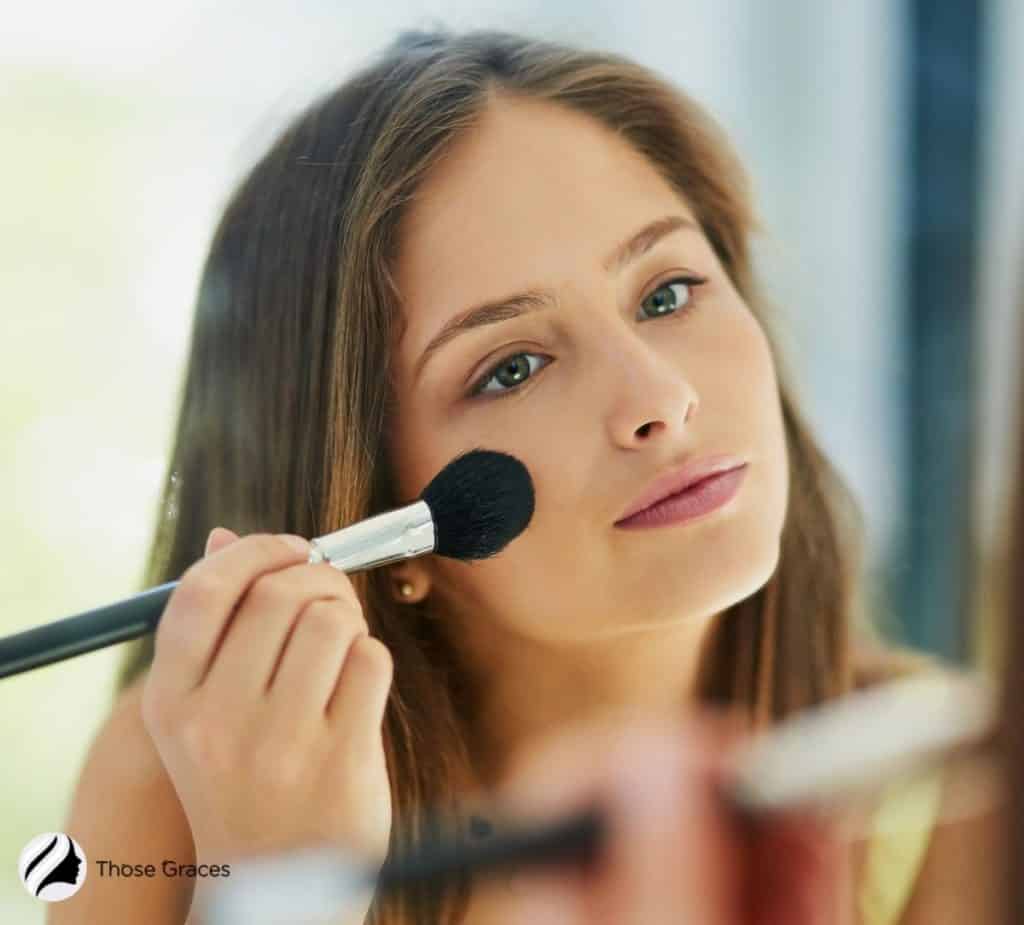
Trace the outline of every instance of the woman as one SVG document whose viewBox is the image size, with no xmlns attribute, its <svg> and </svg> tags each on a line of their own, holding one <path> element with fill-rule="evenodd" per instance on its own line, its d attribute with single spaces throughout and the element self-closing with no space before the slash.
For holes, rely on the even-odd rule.
<svg viewBox="0 0 1024 925">
<path fill-rule="evenodd" d="M 337 598 L 351 588 L 344 655 L 364 619 L 380 669 L 382 747 L 395 820 L 378 818 L 362 844 L 417 829 L 423 811 L 438 806 L 468 820 L 466 795 L 500 787 L 518 753 L 544 735 L 613 707 L 677 711 L 693 705 L 732 705 L 755 728 L 864 684 L 929 665 L 924 658 L 885 652 L 874 641 L 859 608 L 857 510 L 809 432 L 773 344 L 766 306 L 753 277 L 749 247 L 755 219 L 743 170 L 712 120 L 685 94 L 631 61 L 497 32 L 409 33 L 359 73 L 302 113 L 249 173 L 227 204 L 204 269 L 178 428 L 145 586 L 177 578 L 201 558 L 211 526 L 230 523 L 208 562 L 228 563 L 236 536 L 252 571 L 297 568 L 302 556 L 246 542 L 267 531 L 312 537 L 408 501 L 458 452 L 476 445 L 511 452 L 530 467 L 537 505 L 531 528 L 494 559 L 468 564 L 429 556 L 333 580 Z M 107 844 L 136 861 L 195 852 L 185 792 L 204 781 L 200 769 L 171 768 L 175 732 L 158 720 L 168 702 L 145 685 L 155 648 L 150 638 L 134 648 L 121 679 L 122 697 L 89 754 L 68 826 L 88 844 Z M 687 463 L 718 461 L 738 468 L 734 494 L 717 510 L 689 522 L 645 528 L 620 523 L 657 479 Z M 86 887 L 97 911 L 119 902 L 138 919 L 181 921 L 191 899 L 188 887 L 156 881 Z M 373 922 L 455 922 L 468 901 L 468 922 L 484 922 L 472 883 L 448 894 L 415 889 L 373 910 Z M 129 805 L 148 806 L 149 833 L 97 803 L 112 787 Z M 68 903 L 52 921 L 75 921 Z M 467 308 L 489 303 L 465 325 Z"/>
</svg>

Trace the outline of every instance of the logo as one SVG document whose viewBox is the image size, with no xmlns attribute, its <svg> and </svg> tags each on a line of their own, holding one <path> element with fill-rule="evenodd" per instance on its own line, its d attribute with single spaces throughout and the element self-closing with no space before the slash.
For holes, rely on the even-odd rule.
<svg viewBox="0 0 1024 925">
<path fill-rule="evenodd" d="M 64 900 L 75 894 L 85 881 L 87 873 L 87 862 L 85 854 L 80 845 L 66 833 L 51 833 L 35 836 L 21 851 L 18 868 L 21 881 L 30 895 L 47 902 L 55 902 Z"/>
</svg>

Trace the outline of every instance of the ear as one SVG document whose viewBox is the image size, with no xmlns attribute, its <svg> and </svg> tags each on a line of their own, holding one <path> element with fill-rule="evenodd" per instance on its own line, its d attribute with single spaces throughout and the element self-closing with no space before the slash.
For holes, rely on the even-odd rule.
<svg viewBox="0 0 1024 925">
<path fill-rule="evenodd" d="M 402 560 L 389 569 L 389 579 L 394 590 L 394 595 L 396 599 L 406 603 L 415 603 L 424 599 L 430 592 L 432 585 L 432 578 L 427 564 L 419 559 Z M 403 582 L 408 582 L 413 588 L 413 595 L 406 597 L 401 595 L 397 590 Z"/>
</svg>

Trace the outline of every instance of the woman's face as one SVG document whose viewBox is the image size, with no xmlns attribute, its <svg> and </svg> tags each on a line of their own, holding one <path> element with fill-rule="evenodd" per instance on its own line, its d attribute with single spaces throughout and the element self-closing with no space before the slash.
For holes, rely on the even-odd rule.
<svg viewBox="0 0 1024 925">
<path fill-rule="evenodd" d="M 535 512 L 529 528 L 494 558 L 469 563 L 428 555 L 395 569 L 415 583 L 418 598 L 430 594 L 444 618 L 461 619 L 476 632 L 557 645 L 684 623 L 696 626 L 762 587 L 776 567 L 788 493 L 787 462 L 779 395 L 772 358 L 763 331 L 729 280 L 688 206 L 645 158 L 593 120 L 549 103 L 500 99 L 425 179 L 401 229 L 396 280 L 406 327 L 394 348 L 394 382 L 400 405 L 390 427 L 399 496 L 412 499 L 455 455 L 477 446 L 511 453 L 526 465 L 535 483 Z M 698 520 L 650 529 L 624 529 L 614 524 L 655 478 L 682 463 L 722 453 L 747 461 L 746 475 L 730 504 Z M 427 354 L 426 347 L 450 321 L 472 307 L 528 290 L 547 290 L 556 304 L 467 329 Z M 627 264 L 604 265 L 618 245 L 655 220 L 672 216 L 681 224 Z"/>
</svg>

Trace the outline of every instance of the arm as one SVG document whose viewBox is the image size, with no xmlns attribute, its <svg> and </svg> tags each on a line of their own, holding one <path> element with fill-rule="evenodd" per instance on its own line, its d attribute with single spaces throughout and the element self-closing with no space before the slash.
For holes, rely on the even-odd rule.
<svg viewBox="0 0 1024 925">
<path fill-rule="evenodd" d="M 1005 868 L 1006 847 L 1003 831 L 1003 807 L 997 802 L 978 811 L 979 789 L 986 784 L 972 773 L 969 766 L 953 766 L 947 772 L 939 819 L 930 841 L 924 862 L 899 925 L 998 925 L 1004 920 L 1001 916 L 1003 894 L 1009 872 Z M 988 783 L 998 789 L 999 783 L 992 778 Z"/>
<path fill-rule="evenodd" d="M 66 902 L 48 904 L 47 925 L 83 925 L 100 921 L 146 922 L 152 925 L 182 925 L 186 920 L 194 886 L 192 879 L 164 877 L 160 865 L 165 858 L 187 865 L 195 862 L 191 832 L 177 795 L 143 722 L 140 703 L 143 679 L 139 679 L 121 695 L 88 751 L 64 829 L 83 845 L 89 864 L 87 879 L 78 893 Z M 127 864 L 154 864 L 156 876 L 124 878 L 100 877 L 97 861 L 101 859 Z"/>
<path fill-rule="evenodd" d="M 144 922 L 148 925 L 204 925 L 198 915 L 190 913 L 194 888 L 204 889 L 204 882 L 164 876 L 160 866 L 165 859 L 177 861 L 178 866 L 197 863 L 190 827 L 172 783 L 144 725 L 141 712 L 142 677 L 132 684 L 118 699 L 89 750 L 79 779 L 64 829 L 82 844 L 90 863 L 86 882 L 75 896 L 64 903 L 48 903 L 46 925 L 92 925 L 100 921 Z M 153 864 L 157 876 L 124 878 L 100 877 L 96 861 L 101 859 L 136 865 Z M 362 925 L 369 910 L 371 897 L 337 925 Z"/>
</svg>

